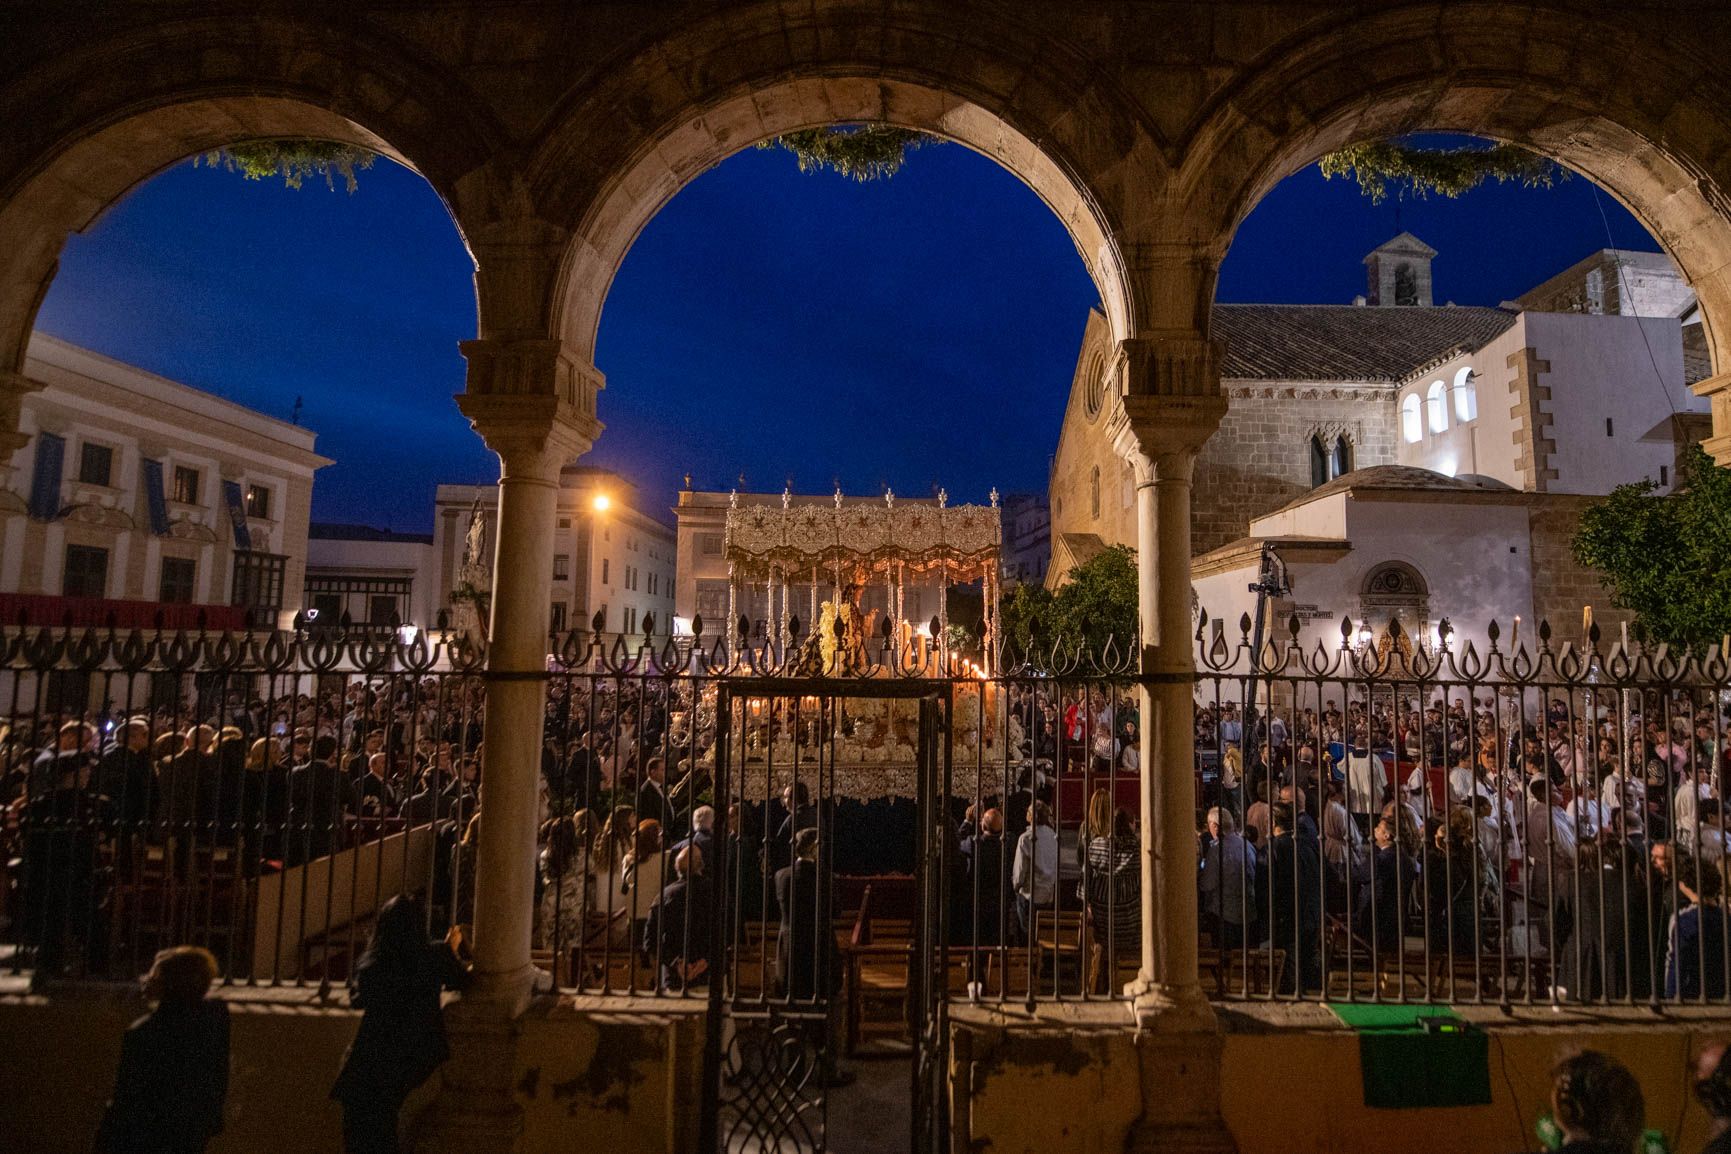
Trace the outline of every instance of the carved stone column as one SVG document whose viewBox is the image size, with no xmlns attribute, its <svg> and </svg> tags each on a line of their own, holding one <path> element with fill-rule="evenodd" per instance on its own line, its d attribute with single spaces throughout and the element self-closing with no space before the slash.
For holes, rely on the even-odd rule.
<svg viewBox="0 0 1731 1154">
<path fill-rule="evenodd" d="M 1137 559 L 1139 583 L 1141 718 L 1142 925 L 1143 963 L 1133 986 L 1143 1087 L 1143 1113 L 1126 1146 L 1135 1151 L 1231 1152 L 1235 1146 L 1220 1113 L 1222 1039 L 1215 1014 L 1199 985 L 1197 864 L 1195 836 L 1194 677 L 1191 606 L 1191 482 L 1195 458 L 1224 415 L 1226 404 L 1218 389 L 1219 349 L 1213 342 L 1193 337 L 1129 341 L 1121 347 L 1121 391 L 1109 428 L 1115 448 L 1131 465 L 1137 485 Z"/>
<path fill-rule="evenodd" d="M 530 956 L 539 804 L 538 785 L 546 693 L 547 626 L 560 470 L 591 447 L 601 428 L 594 415 L 594 395 L 602 383 L 598 373 L 570 357 L 556 340 L 481 340 L 462 346 L 470 364 L 469 391 L 457 398 L 459 407 L 501 463 L 486 680 L 480 839 L 475 882 L 474 983 L 450 1014 L 453 1054 L 444 1071 L 443 1088 L 417 1150 L 509 1151 L 521 1122 L 510 1084 L 517 1018 L 530 1002 L 535 974 Z"/>
<path fill-rule="evenodd" d="M 1143 959 L 1136 989 L 1139 1022 L 1164 1029 L 1211 1029 L 1215 1018 L 1199 986 L 1194 807 L 1193 653 L 1192 648 L 1190 560 L 1191 481 L 1194 459 L 1225 413 L 1225 400 L 1218 394 L 1218 354 L 1213 342 L 1187 339 L 1126 342 L 1121 351 L 1123 390 L 1109 426 L 1114 446 L 1133 468 L 1137 486 L 1137 550 L 1141 636 L 1140 665 L 1142 700 Z"/>
</svg>

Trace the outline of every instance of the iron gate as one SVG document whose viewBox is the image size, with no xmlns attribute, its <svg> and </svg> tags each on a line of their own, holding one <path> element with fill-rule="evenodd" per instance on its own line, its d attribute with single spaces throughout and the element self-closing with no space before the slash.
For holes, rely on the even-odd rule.
<svg viewBox="0 0 1731 1154">
<path fill-rule="evenodd" d="M 836 767 L 839 750 L 867 725 L 849 705 L 890 703 L 894 722 L 906 721 L 918 730 L 913 764 L 883 767 L 913 789 L 916 817 L 911 857 L 917 906 L 907 957 L 908 1030 L 913 1047 L 911 1148 L 918 1154 L 947 1148 L 946 1038 L 943 1011 L 947 948 L 945 822 L 949 756 L 942 738 L 950 694 L 948 682 L 795 678 L 726 679 L 716 697 L 714 924 L 701 1149 L 719 1152 L 820 1152 L 829 1148 L 827 1086 L 833 1081 L 839 1049 L 841 962 L 836 944 Z"/>
</svg>

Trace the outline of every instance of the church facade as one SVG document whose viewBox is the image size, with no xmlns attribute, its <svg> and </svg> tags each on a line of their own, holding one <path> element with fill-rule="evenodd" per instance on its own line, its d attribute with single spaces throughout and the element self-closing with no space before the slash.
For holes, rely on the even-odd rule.
<svg viewBox="0 0 1731 1154">
<path fill-rule="evenodd" d="M 1268 542 L 1306 579 L 1276 610 L 1302 611 L 1307 629 L 1327 632 L 1332 614 L 1396 616 L 1420 634 L 1446 615 L 1561 617 L 1605 596 L 1597 575 L 1574 565 L 1569 546 L 1582 508 L 1620 483 L 1649 479 L 1663 488 L 1674 483 L 1678 454 L 1708 433 L 1707 407 L 1687 387 L 1707 371 L 1694 299 L 1663 255 L 1607 251 L 1588 257 L 1518 300 L 1493 309 L 1433 303 L 1430 246 L 1404 232 L 1366 256 L 1367 292 L 1351 305 L 1215 304 L 1212 328 L 1225 345 L 1222 385 L 1231 407 L 1196 462 L 1192 530 L 1198 596 L 1212 615 L 1233 621 L 1255 601 L 1248 591 Z M 1052 558 L 1048 586 L 1110 544 L 1134 544 L 1135 480 L 1107 438 L 1109 347 L 1103 317 L 1090 315 L 1051 472 Z M 1494 590 L 1450 574 L 1460 607 L 1432 601 L 1446 561 L 1433 545 L 1498 569 Z M 1388 588 L 1409 596 L 1385 615 Z"/>
</svg>

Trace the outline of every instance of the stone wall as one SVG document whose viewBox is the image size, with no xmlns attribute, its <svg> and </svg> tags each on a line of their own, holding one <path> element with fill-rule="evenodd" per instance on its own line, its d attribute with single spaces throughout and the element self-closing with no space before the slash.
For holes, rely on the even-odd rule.
<svg viewBox="0 0 1731 1154">
<path fill-rule="evenodd" d="M 1271 512 L 1312 489 L 1309 443 L 1313 434 L 1322 430 L 1326 440 L 1343 431 L 1353 445 L 1354 469 L 1394 463 L 1396 428 L 1394 393 L 1388 389 L 1345 386 L 1284 385 L 1250 388 L 1226 384 L 1230 404 L 1224 420 L 1197 460 L 1193 496 L 1192 552 L 1202 554 L 1247 534 L 1250 519 Z"/>
<path fill-rule="evenodd" d="M 1610 608 L 1610 595 L 1597 571 L 1575 563 L 1571 543 L 1583 511 L 1599 498 L 1558 494 L 1547 494 L 1536 499 L 1530 511 L 1531 555 L 1534 613 L 1537 620 L 1548 620 L 1558 638 L 1579 641 L 1583 605 L 1593 605 L 1595 619 L 1608 641 L 1616 639 L 1619 623 L 1633 620 L 1633 614 Z"/>
</svg>

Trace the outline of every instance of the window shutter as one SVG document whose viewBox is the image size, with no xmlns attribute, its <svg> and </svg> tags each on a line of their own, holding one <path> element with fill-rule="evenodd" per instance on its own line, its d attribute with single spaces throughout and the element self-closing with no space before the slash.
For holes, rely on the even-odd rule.
<svg viewBox="0 0 1731 1154">
<path fill-rule="evenodd" d="M 238 481 L 224 480 L 223 485 L 225 500 L 231 521 L 236 549 L 249 550 L 251 546 L 250 533 L 245 512 L 242 488 Z"/>
<path fill-rule="evenodd" d="M 60 490 L 64 460 L 65 440 L 60 436 L 44 432 L 38 434 L 28 515 L 37 520 L 50 521 L 57 519 L 61 511 Z"/>
<path fill-rule="evenodd" d="M 150 531 L 153 535 L 166 536 L 169 532 L 169 522 L 166 504 L 165 475 L 163 461 L 145 458 L 142 463 Z"/>
</svg>

